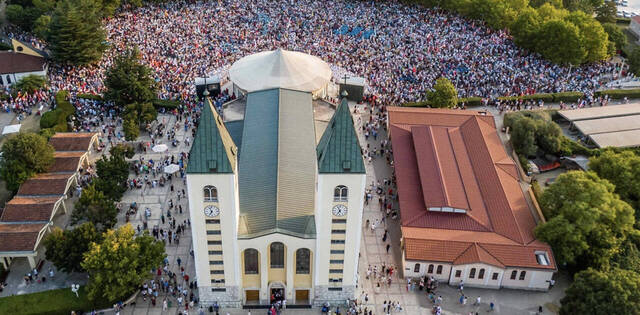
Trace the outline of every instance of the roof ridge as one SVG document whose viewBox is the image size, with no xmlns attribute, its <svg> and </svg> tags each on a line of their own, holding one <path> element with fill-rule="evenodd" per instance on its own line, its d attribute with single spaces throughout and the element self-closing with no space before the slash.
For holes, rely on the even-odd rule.
<svg viewBox="0 0 640 315">
<path fill-rule="evenodd" d="M 492 253 L 482 246 L 482 243 L 478 242 L 476 242 L 476 245 L 479 247 L 486 253 L 495 259 L 497 259 L 495 260 L 501 263 L 501 264 L 506 266 L 506 264 L 495 256 Z M 517 246 L 519 245 L 506 245 L 508 246 Z M 505 245 L 507 244 L 494 244 L 497 245 Z"/>
<path fill-rule="evenodd" d="M 504 189 L 499 189 L 496 193 L 500 195 L 498 198 L 503 199 L 509 208 L 505 215 L 512 219 L 517 230 L 517 235 L 509 235 L 513 233 L 509 233 L 503 234 L 503 231 L 499 231 L 495 228 L 500 225 L 498 225 L 494 222 L 495 216 L 491 214 L 490 207 L 486 204 L 485 192 L 483 192 L 483 186 L 479 183 L 480 192 L 483 197 L 482 200 L 487 210 L 489 220 L 495 233 L 502 235 L 521 244 L 524 242 L 524 237 L 514 213 L 510 207 L 509 202 Z M 464 141 L 468 151 L 468 146 L 473 142 L 478 144 L 483 150 L 484 154 L 488 155 L 490 161 L 494 164 L 489 147 L 485 141 Z M 470 119 L 461 124 L 461 131 L 466 130 L 465 126 L 468 124 L 475 126 L 479 129 L 481 129 L 478 119 Z M 498 172 L 496 168 L 487 167 L 486 170 L 493 173 L 498 181 L 500 180 Z M 473 135 L 480 131 L 480 137 L 484 138 L 484 134 L 482 134 L 482 130 L 469 130 Z M 479 178 L 476 173 L 479 170 L 474 167 L 473 171 L 477 180 Z M 500 181 L 498 185 L 503 185 Z M 474 159 L 470 160 L 474 162 Z M 463 136 L 464 138 L 464 131 Z"/>
</svg>

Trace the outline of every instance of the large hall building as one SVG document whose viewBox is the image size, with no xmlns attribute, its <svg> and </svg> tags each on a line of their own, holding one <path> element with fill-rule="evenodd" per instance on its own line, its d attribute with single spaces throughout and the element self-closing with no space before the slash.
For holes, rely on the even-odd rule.
<svg viewBox="0 0 640 315">
<path fill-rule="evenodd" d="M 325 89 L 332 73 L 325 61 L 303 53 L 277 50 L 254 54 L 240 59 L 230 68 L 230 78 L 235 88 L 245 92 L 246 105 L 241 119 L 225 120 L 208 99 L 205 102 L 187 168 L 187 182 L 197 280 L 201 302 L 206 304 L 216 302 L 224 306 L 237 307 L 250 304 L 268 305 L 278 298 L 287 299 L 287 305 L 317 305 L 327 302 L 344 301 L 355 296 L 356 289 L 365 183 L 365 169 L 352 117 L 346 99 L 339 104 L 322 132 L 314 119 L 315 103 L 312 99 L 314 94 Z"/>
<path fill-rule="evenodd" d="M 402 228 L 404 277 L 434 277 L 439 281 L 455 285 L 463 281 L 466 286 L 490 288 L 508 288 L 534 290 L 547 290 L 557 266 L 550 246 L 536 239 L 534 233 L 536 222 L 523 193 L 516 164 L 507 154 L 496 131 L 494 116 L 482 111 L 389 107 L 389 130 L 392 143 Z"/>
</svg>

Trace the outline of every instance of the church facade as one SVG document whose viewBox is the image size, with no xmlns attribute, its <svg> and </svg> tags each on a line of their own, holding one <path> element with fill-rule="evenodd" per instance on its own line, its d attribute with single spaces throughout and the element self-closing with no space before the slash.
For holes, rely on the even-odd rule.
<svg viewBox="0 0 640 315">
<path fill-rule="evenodd" d="M 341 302 L 355 295 L 360 244 L 365 183 L 365 169 L 353 121 L 346 99 L 338 105 L 324 132 L 316 138 L 311 90 L 295 90 L 284 84 L 278 87 L 247 91 L 245 112 L 242 120 L 224 121 L 209 100 L 205 102 L 187 168 L 187 183 L 196 271 L 200 298 L 203 303 L 217 302 L 223 306 L 236 307 L 251 304 L 266 305 L 285 298 L 288 305 L 319 305 L 325 302 Z M 275 51 L 276 64 L 286 64 L 290 60 L 280 51 Z M 288 77 L 289 81 L 296 81 L 297 77 Z"/>
</svg>

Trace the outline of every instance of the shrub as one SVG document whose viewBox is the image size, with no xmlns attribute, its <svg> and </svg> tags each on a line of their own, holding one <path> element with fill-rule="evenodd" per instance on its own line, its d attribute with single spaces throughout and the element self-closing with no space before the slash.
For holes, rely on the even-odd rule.
<svg viewBox="0 0 640 315">
<path fill-rule="evenodd" d="M 465 103 L 467 106 L 472 107 L 482 106 L 482 98 L 480 97 L 469 97 L 467 98 L 462 98 L 458 99 L 458 104 L 460 104 Z"/>
<path fill-rule="evenodd" d="M 545 102 L 549 102 L 553 101 L 553 95 L 548 93 L 539 93 L 541 94 L 536 94 L 517 96 L 512 96 L 498 97 L 499 100 L 511 101 L 518 100 L 533 100 L 535 101 L 542 100 Z"/>
<path fill-rule="evenodd" d="M 561 102 L 559 101 L 566 102 L 575 102 L 579 99 L 583 97 L 584 97 L 584 93 L 580 92 L 561 92 L 559 93 L 553 93 L 553 101 L 556 102 Z"/>
<path fill-rule="evenodd" d="M 78 94 L 77 96 L 78 98 L 94 100 L 101 101 L 103 101 L 103 97 L 101 95 L 89 94 Z"/>
<path fill-rule="evenodd" d="M 157 99 L 152 102 L 155 107 L 159 108 L 174 109 L 180 106 L 181 102 L 177 100 L 167 100 Z"/>
<path fill-rule="evenodd" d="M 411 102 L 405 103 L 400 106 L 404 107 L 429 107 L 429 103 L 427 101 L 424 101 L 420 102 Z"/>
<path fill-rule="evenodd" d="M 50 110 L 52 111 L 45 112 L 42 116 L 40 120 L 40 127 L 43 129 L 47 128 L 51 128 L 56 125 L 60 111 L 56 110 Z"/>
<path fill-rule="evenodd" d="M 617 89 L 613 90 L 607 90 L 597 91 L 594 96 L 601 96 L 608 95 L 612 99 L 621 99 L 625 97 L 630 98 L 640 98 L 640 89 Z"/>
<path fill-rule="evenodd" d="M 67 100 L 68 92 L 66 91 L 61 91 L 56 94 L 55 98 L 57 106 L 57 108 L 51 111 L 44 113 L 41 118 L 40 123 L 40 127 L 44 129 L 47 128 L 52 128 L 56 132 L 64 132 L 68 131 L 68 126 L 67 121 L 68 117 L 72 115 L 75 111 L 75 107 Z"/>
</svg>

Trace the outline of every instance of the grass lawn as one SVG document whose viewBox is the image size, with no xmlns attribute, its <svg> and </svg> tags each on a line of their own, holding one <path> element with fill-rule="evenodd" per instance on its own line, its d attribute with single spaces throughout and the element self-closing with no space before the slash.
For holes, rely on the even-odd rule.
<svg viewBox="0 0 640 315">
<path fill-rule="evenodd" d="M 68 315 L 72 310 L 79 311 L 77 310 L 89 311 L 95 309 L 103 309 L 109 307 L 111 303 L 105 303 L 102 305 L 94 305 L 88 301 L 84 286 L 79 289 L 79 298 L 68 288 L 41 292 L 37 293 L 11 296 L 9 297 L 0 298 L 0 314 L 61 314 Z"/>
</svg>

